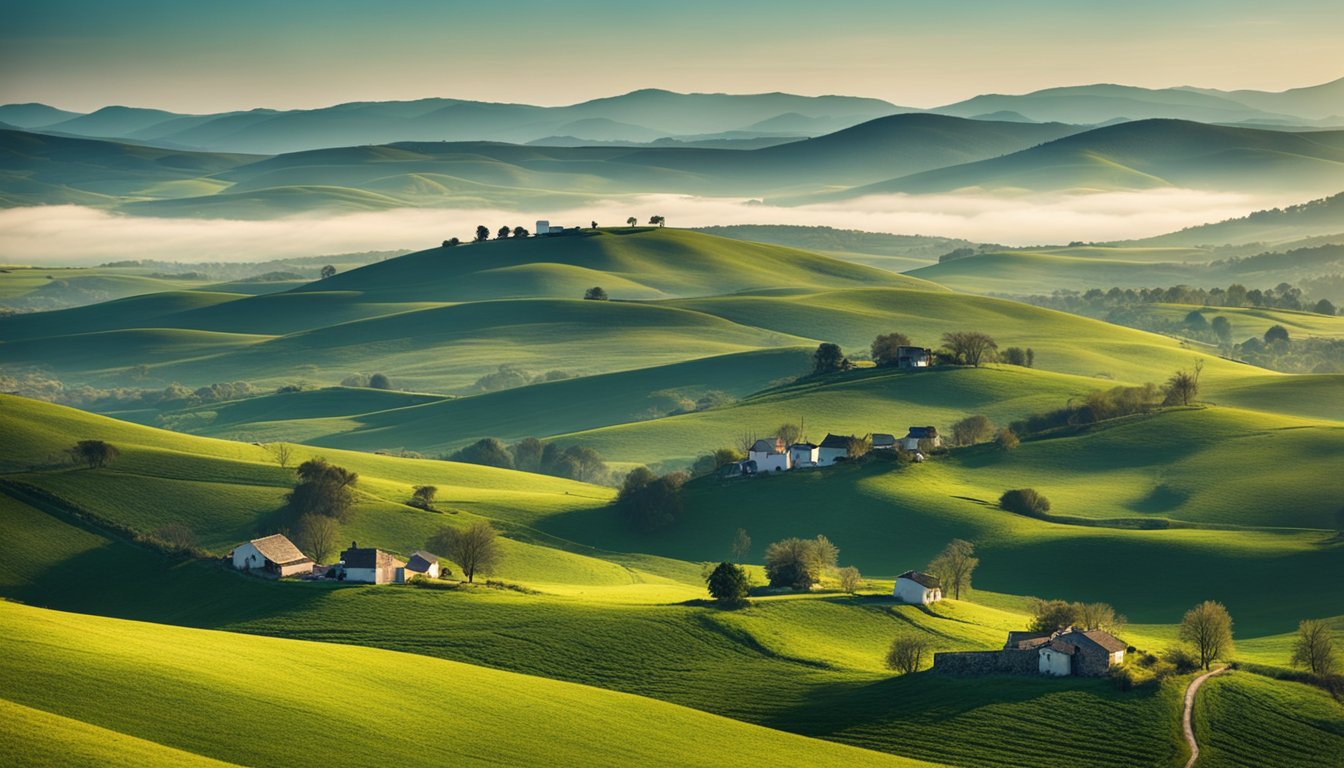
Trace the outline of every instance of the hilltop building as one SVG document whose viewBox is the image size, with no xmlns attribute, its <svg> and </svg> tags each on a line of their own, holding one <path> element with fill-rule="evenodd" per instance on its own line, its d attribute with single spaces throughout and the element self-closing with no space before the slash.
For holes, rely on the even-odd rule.
<svg viewBox="0 0 1344 768">
<path fill-rule="evenodd" d="M 929 368 L 932 363 L 932 349 L 909 346 L 899 346 L 896 351 L 896 367 L 905 369 L 914 368 Z"/>
<path fill-rule="evenodd" d="M 934 670 L 956 674 L 1008 674 L 1058 676 L 1105 676 L 1111 668 L 1124 662 L 1127 646 L 1108 632 L 1100 630 L 1077 630 L 1070 627 L 1061 631 L 1046 633 L 1018 631 L 1010 632 L 1003 648 L 995 651 L 942 652 L 934 655 Z"/>
<path fill-rule="evenodd" d="M 807 468 L 819 466 L 819 446 L 808 442 L 801 442 L 790 446 L 789 451 L 790 462 L 794 468 Z"/>
<path fill-rule="evenodd" d="M 437 556 L 424 551 L 417 551 L 406 561 L 404 577 L 397 580 L 404 581 L 418 575 L 433 579 L 440 577 L 440 562 Z"/>
<path fill-rule="evenodd" d="M 785 471 L 792 468 L 790 456 L 782 439 L 777 437 L 772 440 L 768 439 L 757 440 L 748 451 L 748 461 L 756 462 L 756 472 L 770 472 Z"/>
<path fill-rule="evenodd" d="M 853 437 L 837 435 L 828 433 L 818 448 L 818 465 L 823 466 L 829 466 L 839 461 L 849 459 L 849 444 Z"/>
<path fill-rule="evenodd" d="M 351 547 L 340 554 L 344 581 L 378 584 L 398 583 L 405 580 L 406 576 L 404 570 L 407 564 L 388 552 L 374 548 L 359 548 L 356 542 L 352 542 Z"/>
<path fill-rule="evenodd" d="M 939 579 L 929 574 L 912 570 L 901 574 L 896 580 L 893 592 L 893 596 L 906 603 L 925 605 L 942 600 L 943 596 Z"/>
<path fill-rule="evenodd" d="M 233 566 L 239 570 L 261 572 L 281 577 L 305 575 L 313 572 L 314 562 L 307 557 L 285 536 L 279 533 L 269 536 L 252 540 L 234 548 L 230 554 Z"/>
<path fill-rule="evenodd" d="M 875 451 L 886 450 L 895 450 L 897 446 L 897 441 L 894 435 L 886 433 L 874 433 L 872 437 L 871 449 Z"/>
<path fill-rule="evenodd" d="M 941 439 L 935 427 L 931 426 L 925 427 L 910 427 L 908 433 L 900 442 L 902 448 L 907 451 L 913 452 L 921 450 L 920 441 L 928 440 L 932 449 L 941 446 Z"/>
</svg>

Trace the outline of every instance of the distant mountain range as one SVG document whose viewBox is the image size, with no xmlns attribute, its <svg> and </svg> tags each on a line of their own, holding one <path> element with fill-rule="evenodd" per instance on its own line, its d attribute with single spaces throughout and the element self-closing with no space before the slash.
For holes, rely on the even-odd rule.
<svg viewBox="0 0 1344 768">
<path fill-rule="evenodd" d="M 1012 122 L 1066 123 L 1087 126 L 1156 118 L 1298 129 L 1344 126 L 1344 78 L 1326 84 L 1280 92 L 1214 90 L 1191 88 L 1152 89 L 1106 84 L 1047 89 L 1020 95 L 987 94 L 929 110 L 916 110 L 877 99 L 837 96 L 810 97 L 781 93 L 743 95 L 682 93 L 650 89 L 558 107 L 434 98 L 411 101 L 357 102 L 306 110 L 257 109 L 198 116 L 127 106 L 109 106 L 84 115 L 39 104 L 0 105 L 0 124 L 55 135 L 101 138 L 198 151 L 275 154 L 311 149 L 411 141 L 501 141 L 513 143 L 651 143 L 671 139 L 684 143 L 810 137 L 830 134 L 883 116 L 922 111 L 957 117 Z"/>
</svg>

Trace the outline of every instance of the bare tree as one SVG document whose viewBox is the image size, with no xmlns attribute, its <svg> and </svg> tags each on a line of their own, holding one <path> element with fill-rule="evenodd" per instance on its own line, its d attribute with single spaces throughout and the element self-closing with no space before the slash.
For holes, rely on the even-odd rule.
<svg viewBox="0 0 1344 768">
<path fill-rule="evenodd" d="M 476 521 L 463 531 L 444 526 L 426 542 L 425 548 L 434 553 L 446 556 L 461 567 L 469 582 L 473 582 L 475 573 L 489 574 L 497 568 L 502 556 L 497 532 L 487 521 Z"/>
<path fill-rule="evenodd" d="M 743 432 L 737 436 L 735 445 L 744 455 L 747 454 L 758 439 L 754 432 Z"/>
<path fill-rule="evenodd" d="M 1199 658 L 1199 663 L 1202 668 L 1209 669 L 1211 662 L 1220 658 L 1224 658 L 1231 653 L 1233 645 L 1232 620 L 1225 607 L 1220 603 L 1213 601 L 1206 601 L 1191 609 L 1184 615 L 1178 637 L 1183 641 L 1189 643 Z"/>
<path fill-rule="evenodd" d="M 732 551 L 735 562 L 740 562 L 751 549 L 751 539 L 747 532 L 744 528 L 738 528 L 735 535 L 732 545 Z"/>
<path fill-rule="evenodd" d="M 293 456 L 291 447 L 285 443 L 272 443 L 266 447 L 280 468 L 289 468 Z"/>
<path fill-rule="evenodd" d="M 798 442 L 801 437 L 801 430 L 798 425 L 790 423 L 785 423 L 780 425 L 776 431 L 776 435 L 781 438 L 786 446 L 790 446 Z"/>
<path fill-rule="evenodd" d="M 944 589 L 952 589 L 954 599 L 960 599 L 963 590 L 970 591 L 972 574 L 980 561 L 974 555 L 974 548 L 971 543 L 960 539 L 953 539 L 942 552 L 929 563 L 926 570 L 939 579 Z"/>
<path fill-rule="evenodd" d="M 942 334 L 942 339 L 944 344 L 956 359 L 968 365 L 978 367 L 985 362 L 993 362 L 997 348 L 997 343 L 988 335 L 980 332 L 968 331 L 957 331 Z"/>
<path fill-rule="evenodd" d="M 321 563 L 335 553 L 340 539 L 339 525 L 335 519 L 326 515 L 309 513 L 300 518 L 295 529 L 295 544 L 315 562 Z"/>
<path fill-rule="evenodd" d="M 928 640 L 921 635 L 903 635 L 896 638 L 891 645 L 887 654 L 886 661 L 887 667 L 904 675 L 918 671 L 929 648 Z"/>
<path fill-rule="evenodd" d="M 841 590 L 846 593 L 853 595 L 857 592 L 862 583 L 862 578 L 859 569 L 853 566 L 849 566 L 838 569 L 837 576 Z"/>
<path fill-rule="evenodd" d="M 1317 676 L 1328 676 L 1334 672 L 1337 662 L 1334 645 L 1334 639 L 1329 627 L 1325 622 L 1318 620 L 1304 620 L 1299 625 L 1298 636 L 1294 646 L 1292 661 L 1294 665 L 1304 666 Z"/>
</svg>

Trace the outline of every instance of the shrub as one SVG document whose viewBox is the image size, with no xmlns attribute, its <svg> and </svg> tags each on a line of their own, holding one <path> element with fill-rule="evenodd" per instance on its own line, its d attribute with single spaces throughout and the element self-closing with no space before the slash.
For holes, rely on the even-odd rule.
<svg viewBox="0 0 1344 768">
<path fill-rule="evenodd" d="M 918 671 L 922 663 L 924 656 L 929 650 L 929 644 L 927 639 L 921 635 L 903 635 L 894 639 L 889 649 L 885 660 L 888 668 L 903 674 L 908 674 Z"/>
<path fill-rule="evenodd" d="M 995 439 L 1000 448 L 1004 450 L 1014 450 L 1019 446 L 1020 440 L 1017 434 L 1010 428 L 1002 428 Z"/>
<path fill-rule="evenodd" d="M 726 562 L 721 562 L 711 573 L 707 580 L 707 587 L 710 595 L 716 599 L 722 606 L 737 606 L 745 603 L 749 587 L 746 571 L 739 566 Z"/>
<path fill-rule="evenodd" d="M 90 469 L 105 467 L 119 456 L 119 450 L 111 444 L 101 440 L 80 440 L 69 451 L 75 460 L 87 464 Z"/>
<path fill-rule="evenodd" d="M 648 532 L 674 524 L 680 516 L 683 508 L 681 490 L 687 478 L 685 473 L 672 473 L 659 477 L 646 467 L 638 467 L 627 475 L 618 494 L 617 501 L 623 515 L 637 529 Z"/>
<path fill-rule="evenodd" d="M 838 570 L 836 574 L 839 582 L 840 589 L 844 592 L 852 595 L 856 594 L 862 583 L 862 578 L 859 569 L 853 566 L 847 566 Z"/>
<path fill-rule="evenodd" d="M 967 446 L 987 441 L 994 436 L 994 426 L 991 420 L 983 415 L 971 415 L 952 425 L 951 440 L 954 445 Z"/>
<path fill-rule="evenodd" d="M 1004 510 L 1028 516 L 1039 517 L 1048 513 L 1051 507 L 1049 500 L 1034 489 L 1030 488 L 1005 491 L 999 499 L 999 506 Z"/>
</svg>

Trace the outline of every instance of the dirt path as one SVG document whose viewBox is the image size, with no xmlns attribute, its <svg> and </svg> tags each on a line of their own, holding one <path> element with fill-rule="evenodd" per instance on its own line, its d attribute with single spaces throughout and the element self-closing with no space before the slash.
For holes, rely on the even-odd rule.
<svg viewBox="0 0 1344 768">
<path fill-rule="evenodd" d="M 1194 768 L 1199 756 L 1199 748 L 1196 741 L 1192 725 L 1192 713 L 1195 695 L 1204 682 L 1208 678 L 1228 671 L 1225 666 L 1205 673 L 1194 679 L 1187 688 L 1184 701 L 1183 723 L 1184 737 L 1190 748 L 1190 756 L 1184 768 Z"/>
</svg>

